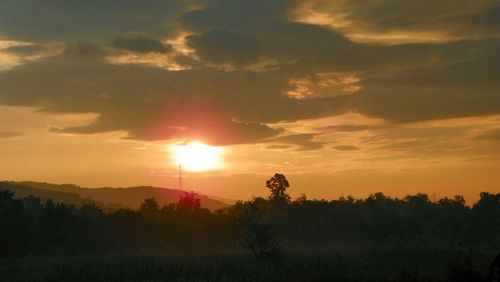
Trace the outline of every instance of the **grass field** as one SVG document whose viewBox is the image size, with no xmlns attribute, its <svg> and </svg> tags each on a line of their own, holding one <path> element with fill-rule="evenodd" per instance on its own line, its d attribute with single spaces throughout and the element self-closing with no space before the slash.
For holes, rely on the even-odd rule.
<svg viewBox="0 0 500 282">
<path fill-rule="evenodd" d="M 485 281 L 489 266 L 495 255 L 473 252 L 461 253 L 439 250 L 373 250 L 356 253 L 283 253 L 281 258 L 259 263 L 250 255 L 242 254 L 234 254 L 199 256 L 158 256 L 118 255 L 97 257 L 93 256 L 38 257 L 10 259 L 3 259 L 0 264 L 0 281 Z"/>
</svg>

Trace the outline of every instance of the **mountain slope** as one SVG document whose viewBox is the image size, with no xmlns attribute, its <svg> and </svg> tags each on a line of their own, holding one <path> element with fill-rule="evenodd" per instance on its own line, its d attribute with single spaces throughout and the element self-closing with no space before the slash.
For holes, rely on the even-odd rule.
<svg viewBox="0 0 500 282">
<path fill-rule="evenodd" d="M 85 188 L 70 184 L 64 184 L 60 185 L 36 182 L 20 182 L 0 181 L 0 188 L 9 189 L 16 192 L 16 197 L 24 197 L 31 194 L 44 199 L 50 198 L 57 202 L 62 202 L 71 204 L 80 205 L 90 200 L 94 201 L 105 208 L 112 209 L 123 207 L 137 209 L 145 198 L 155 197 L 160 205 L 170 204 L 178 202 L 180 196 L 184 195 L 185 191 L 155 187 L 145 187 L 111 188 L 107 187 L 103 188 Z M 204 195 L 196 194 L 201 200 L 202 207 L 214 210 L 222 208 L 227 205 L 221 201 L 214 199 Z"/>
<path fill-rule="evenodd" d="M 69 192 L 65 192 L 54 190 L 40 189 L 42 188 L 32 187 L 18 183 L 10 182 L 0 182 L 0 189 L 7 189 L 11 190 L 15 193 L 15 197 L 19 198 L 26 197 L 30 195 L 36 196 L 43 200 L 47 200 L 50 199 L 55 202 L 59 202 L 63 203 L 76 205 L 79 206 L 89 202 L 89 200 L 84 199 L 79 195 L 75 193 Z"/>
</svg>

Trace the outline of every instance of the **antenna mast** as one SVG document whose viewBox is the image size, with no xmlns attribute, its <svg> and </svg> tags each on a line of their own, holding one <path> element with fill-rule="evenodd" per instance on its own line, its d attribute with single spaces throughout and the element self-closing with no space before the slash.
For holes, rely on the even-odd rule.
<svg viewBox="0 0 500 282">
<path fill-rule="evenodd" d="M 179 165 L 179 189 L 182 190 L 182 170 L 180 162 Z"/>
</svg>

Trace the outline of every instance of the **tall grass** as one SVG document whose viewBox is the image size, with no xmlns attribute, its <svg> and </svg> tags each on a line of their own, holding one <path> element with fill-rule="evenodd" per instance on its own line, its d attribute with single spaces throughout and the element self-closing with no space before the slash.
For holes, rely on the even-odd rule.
<svg viewBox="0 0 500 282">
<path fill-rule="evenodd" d="M 368 281 L 473 281 L 471 280 L 461 280 L 467 275 L 483 281 L 494 255 L 474 252 L 470 252 L 466 254 L 443 250 L 372 250 L 355 253 L 284 253 L 281 262 L 257 262 L 252 256 L 244 254 L 235 254 L 200 256 L 121 256 L 117 255 L 102 257 L 85 256 L 67 257 L 50 257 L 6 259 L 0 261 L 0 281 L 203 281 Z"/>
</svg>

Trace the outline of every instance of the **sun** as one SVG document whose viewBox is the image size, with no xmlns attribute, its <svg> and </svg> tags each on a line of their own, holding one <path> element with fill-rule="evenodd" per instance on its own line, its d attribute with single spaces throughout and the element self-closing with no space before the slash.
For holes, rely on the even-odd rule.
<svg viewBox="0 0 500 282">
<path fill-rule="evenodd" d="M 176 165 L 181 165 L 183 169 L 197 172 L 211 170 L 216 169 L 221 167 L 222 163 L 221 158 L 223 151 L 222 147 L 217 147 L 204 144 L 198 141 L 194 141 L 184 145 L 174 145 L 169 148 L 173 156 L 173 160 Z"/>
</svg>

